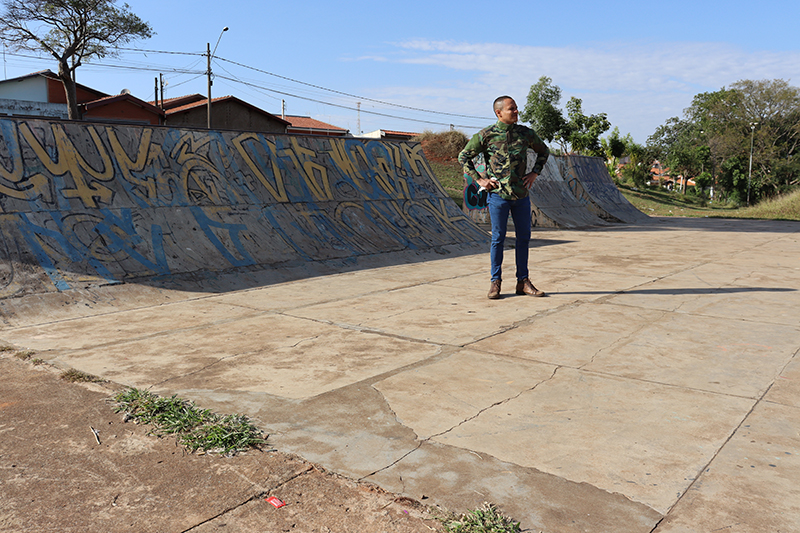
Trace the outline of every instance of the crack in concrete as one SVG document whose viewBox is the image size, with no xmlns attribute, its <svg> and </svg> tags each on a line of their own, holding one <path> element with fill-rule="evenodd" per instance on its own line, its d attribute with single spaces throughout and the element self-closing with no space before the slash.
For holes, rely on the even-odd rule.
<svg viewBox="0 0 800 533">
<path fill-rule="evenodd" d="M 722 451 L 740 430 L 744 424 L 760 404 L 767 401 L 765 398 L 774 385 L 777 379 L 800 353 L 799 348 L 776 375 L 776 377 L 759 397 L 753 403 L 750 409 L 715 452 L 709 460 L 702 466 L 689 484 L 663 516 L 652 529 L 650 533 L 656 533 L 659 526 L 675 509 L 678 505 L 697 483 L 699 483 L 702 476 L 710 468 L 712 463 L 715 461 Z"/>
<path fill-rule="evenodd" d="M 560 367 L 561 366 L 556 366 L 553 370 L 551 376 L 537 383 L 532 387 L 525 389 L 514 395 L 493 403 L 493 404 L 479 410 L 475 415 L 463 420 L 454 426 L 444 431 L 429 436 L 423 441 L 429 441 L 434 438 L 444 435 L 456 429 L 462 425 L 477 418 L 487 411 L 501 405 L 503 405 L 515 399 L 519 398 L 522 394 L 533 391 L 543 384 L 548 382 L 554 379 Z"/>
<path fill-rule="evenodd" d="M 246 505 L 251 502 L 264 497 L 270 492 L 275 490 L 300 477 L 315 469 L 315 465 L 308 465 L 305 469 L 276 484 L 271 487 L 264 490 L 260 490 L 247 499 L 212 516 L 182 531 L 181 533 L 187 533 L 192 531 L 203 525 L 219 518 Z"/>
<path fill-rule="evenodd" d="M 638 328 L 632 331 L 626 336 L 616 340 L 607 346 L 598 349 L 592 356 L 589 361 L 575 368 L 579 370 L 584 370 L 595 361 L 595 358 L 599 356 L 602 351 L 610 349 L 615 346 L 621 345 L 651 325 L 649 322 L 645 322 Z M 655 322 L 658 323 L 672 313 L 669 311 L 663 311 Z"/>
<path fill-rule="evenodd" d="M 182 379 L 202 372 L 226 360 L 253 353 L 256 352 L 242 352 L 221 357 L 204 366 L 187 373 L 167 378 L 159 382 L 153 383 L 148 389 L 148 390 L 172 381 Z"/>
<path fill-rule="evenodd" d="M 533 391 L 541 385 L 554 379 L 560 367 L 555 367 L 550 377 L 537 383 L 532 387 L 521 391 L 515 395 L 506 398 L 481 409 L 475 414 L 465 419 L 448 429 L 436 434 L 431 435 L 417 442 L 416 446 L 391 463 L 364 476 L 358 479 L 361 481 L 393 467 L 418 450 L 424 444 L 435 438 L 446 434 L 456 429 L 462 425 L 477 418 L 487 411 L 501 405 L 503 405 L 519 397 L 524 393 Z M 390 403 L 386 401 L 387 406 Z"/>
</svg>

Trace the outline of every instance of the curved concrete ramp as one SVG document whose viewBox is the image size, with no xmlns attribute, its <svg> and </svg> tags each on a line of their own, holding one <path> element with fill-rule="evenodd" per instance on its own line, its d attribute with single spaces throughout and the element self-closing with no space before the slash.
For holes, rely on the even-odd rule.
<svg viewBox="0 0 800 533">
<path fill-rule="evenodd" d="M 486 242 L 488 236 L 461 213 L 435 180 L 419 144 L 366 140 L 80 123 L 45 120 L 1 119 L 0 132 L 0 298 L 141 280 L 162 280 L 181 275 L 270 267 L 280 268 L 329 261 L 345 263 L 392 252 L 414 253 Z"/>
<path fill-rule="evenodd" d="M 540 175 L 534 183 L 530 190 L 532 226 L 546 228 L 573 228 L 608 224 L 602 219 L 587 209 L 585 203 L 577 199 L 562 176 L 559 161 L 560 157 L 551 155 Z M 471 219 L 479 223 L 490 223 L 487 206 L 487 192 L 478 192 L 478 187 L 465 172 L 464 211 Z M 528 170 L 530 171 L 535 163 L 535 152 L 528 151 Z M 484 171 L 482 156 L 476 166 L 480 173 Z"/>
<path fill-rule="evenodd" d="M 550 156 L 542 172 L 535 181 L 530 190 L 532 214 L 532 223 L 534 227 L 555 227 L 570 228 L 603 225 L 607 223 L 589 211 L 575 196 L 569 188 L 561 175 L 557 161 L 557 156 Z M 536 158 L 529 152 L 528 162 L 529 170 L 533 167 Z"/>
<path fill-rule="evenodd" d="M 600 218 L 610 222 L 635 223 L 640 223 L 648 221 L 649 217 L 634 207 L 619 191 L 610 176 L 602 158 L 576 155 L 568 155 L 561 158 L 560 163 L 560 169 L 570 189 L 578 200 L 591 212 Z"/>
</svg>

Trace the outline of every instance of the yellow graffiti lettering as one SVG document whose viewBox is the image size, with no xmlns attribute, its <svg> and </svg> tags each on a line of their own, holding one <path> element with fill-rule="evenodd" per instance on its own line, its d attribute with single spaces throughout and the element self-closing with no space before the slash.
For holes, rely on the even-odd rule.
<svg viewBox="0 0 800 533">
<path fill-rule="evenodd" d="M 392 209 L 406 224 L 408 229 L 407 238 L 414 238 L 421 237 L 422 234 L 417 223 L 407 212 L 407 210 L 401 209 L 397 201 L 392 201 L 387 203 Z M 392 223 L 397 227 L 397 222 L 395 221 Z"/>
<path fill-rule="evenodd" d="M 12 157 L 11 164 L 11 170 L 6 169 L 4 165 L 0 164 L 0 178 L 17 186 L 9 187 L 0 182 L 0 194 L 16 199 L 27 200 L 31 200 L 49 193 L 49 180 L 43 174 L 36 174 L 27 178 L 24 177 L 24 168 L 21 151 L 18 144 L 13 148 L 9 147 L 9 153 Z"/>
<path fill-rule="evenodd" d="M 385 216 L 383 213 L 376 209 L 368 211 L 371 218 L 376 219 L 377 224 L 383 228 L 394 234 L 399 242 L 403 242 L 411 236 L 397 227 L 396 223 Z M 351 209 L 356 209 L 366 213 L 367 211 L 366 206 L 360 203 L 352 202 L 343 202 L 337 206 L 335 214 L 336 220 L 343 220 L 345 211 Z M 360 228 L 359 233 L 364 233 L 364 229 Z"/>
<path fill-rule="evenodd" d="M 146 189 L 148 198 L 155 198 L 157 195 L 157 182 L 153 179 L 140 179 L 134 176 L 133 172 L 142 172 L 145 168 L 148 162 L 148 156 L 152 135 L 152 129 L 147 128 L 142 131 L 142 135 L 140 139 L 139 147 L 134 159 L 131 159 L 123 148 L 116 134 L 115 129 L 107 126 L 106 130 L 109 142 L 116 158 L 117 163 L 124 179 L 132 183 L 142 186 Z"/>
<path fill-rule="evenodd" d="M 428 165 L 428 163 L 424 155 L 421 144 L 417 143 L 410 145 L 407 143 L 402 143 L 401 147 L 406 160 L 413 166 L 412 170 L 416 176 L 423 175 L 423 173 L 427 173 L 429 175 L 433 175 Z"/>
<path fill-rule="evenodd" d="M 60 176 L 64 174 L 69 170 L 65 159 L 58 161 L 51 159 L 46 149 L 42 145 L 31 130 L 27 123 L 20 123 L 20 131 L 23 137 L 31 148 L 38 159 L 51 174 Z"/>
<path fill-rule="evenodd" d="M 351 158 L 346 150 L 344 142 L 337 140 L 331 140 L 331 149 L 328 153 L 336 166 L 341 170 L 343 174 L 351 178 L 357 187 L 363 192 L 367 193 L 371 192 L 371 188 L 366 182 L 362 173 L 358 167 L 355 161 Z M 363 148 L 359 147 L 362 152 Z"/>
<path fill-rule="evenodd" d="M 97 207 L 96 198 L 104 203 L 110 203 L 113 198 L 113 191 L 105 186 L 97 183 L 91 184 L 85 178 L 83 170 L 96 180 L 107 181 L 113 179 L 114 171 L 110 156 L 106 151 L 99 136 L 93 127 L 87 128 L 103 164 L 103 168 L 99 171 L 94 169 L 79 153 L 66 134 L 62 126 L 58 124 L 52 125 L 52 131 L 55 141 L 58 158 L 57 162 L 52 159 L 26 124 L 21 124 L 21 130 L 22 134 L 40 161 L 51 174 L 60 176 L 68 173 L 72 176 L 75 187 L 62 189 L 63 198 L 78 198 L 83 202 L 84 206 L 92 208 Z"/>
<path fill-rule="evenodd" d="M 421 207 L 431 213 L 435 219 L 439 221 L 444 230 L 454 238 L 458 236 L 454 232 L 464 235 L 464 232 L 453 223 L 456 221 L 463 220 L 463 215 L 452 217 L 448 215 L 445 202 L 443 198 L 439 198 L 439 204 L 438 208 L 428 199 L 418 202 L 410 203 L 406 205 L 406 212 L 413 206 Z"/>
<path fill-rule="evenodd" d="M 37 174 L 15 183 L 20 188 L 14 188 L 8 187 L 0 183 L 0 195 L 4 195 L 13 198 L 23 200 L 31 200 L 41 196 L 47 201 L 50 199 L 45 197 L 49 191 L 49 181 L 47 177 L 41 174 Z"/>
<path fill-rule="evenodd" d="M 382 157 L 376 158 L 377 166 L 377 180 L 380 186 L 385 192 L 391 196 L 402 199 L 406 199 L 410 197 L 409 192 L 408 185 L 406 181 L 397 177 L 393 163 Z M 393 178 L 397 185 L 397 188 L 392 184 Z"/>
<path fill-rule="evenodd" d="M 318 201 L 333 200 L 330 184 L 327 173 L 327 169 L 323 166 L 309 159 L 304 160 L 301 165 L 299 158 L 311 158 L 317 155 L 314 151 L 300 146 L 296 137 L 292 137 L 291 141 L 293 150 L 284 150 L 279 154 L 282 156 L 288 156 L 293 162 L 296 168 L 303 171 L 303 178 L 309 189 Z"/>
<path fill-rule="evenodd" d="M 288 197 L 279 167 L 274 157 L 270 157 L 275 183 L 274 186 L 264 174 L 259 166 L 253 160 L 245 148 L 244 143 L 250 140 L 261 142 L 261 138 L 256 133 L 246 133 L 233 138 L 233 143 L 236 148 L 236 150 L 259 181 L 276 200 L 284 203 L 288 202 Z M 270 154 L 276 154 L 276 147 L 273 142 L 265 141 Z"/>
<path fill-rule="evenodd" d="M 198 150 L 210 144 L 211 136 L 205 135 L 199 141 L 190 133 L 185 133 L 171 152 L 171 156 L 180 166 L 180 176 L 184 189 L 192 200 L 197 201 L 203 197 L 207 198 L 212 202 L 218 204 L 222 202 L 213 178 L 221 180 L 222 176 L 211 161 L 206 157 L 198 153 Z M 203 179 L 209 174 L 213 179 Z M 192 181 L 198 188 L 192 188 Z"/>
</svg>

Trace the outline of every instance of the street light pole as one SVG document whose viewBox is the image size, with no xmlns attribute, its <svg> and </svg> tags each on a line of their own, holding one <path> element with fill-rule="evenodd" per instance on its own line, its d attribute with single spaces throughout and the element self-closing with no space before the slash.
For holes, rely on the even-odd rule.
<svg viewBox="0 0 800 533">
<path fill-rule="evenodd" d="M 207 79 L 208 89 L 207 112 L 207 127 L 210 131 L 212 125 L 211 112 L 211 94 L 212 80 L 211 61 L 214 53 L 215 53 L 221 39 L 223 33 L 229 29 L 226 25 L 223 29 L 220 34 L 213 53 L 210 48 L 210 43 L 207 43 Z"/>
<path fill-rule="evenodd" d="M 753 153 L 753 148 L 754 132 L 755 126 L 759 123 L 753 122 L 750 123 L 751 129 L 751 146 L 749 164 L 748 180 L 747 189 L 747 205 L 750 206 L 750 200 L 751 178 L 752 173 Z"/>
</svg>

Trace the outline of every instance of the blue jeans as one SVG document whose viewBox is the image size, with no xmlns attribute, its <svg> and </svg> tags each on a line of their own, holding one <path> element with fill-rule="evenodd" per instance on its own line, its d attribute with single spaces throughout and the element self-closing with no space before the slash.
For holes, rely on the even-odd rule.
<svg viewBox="0 0 800 533">
<path fill-rule="evenodd" d="M 491 222 L 491 246 L 490 250 L 491 266 L 491 281 L 502 280 L 503 247 L 507 231 L 508 217 L 510 212 L 515 227 L 516 239 L 515 255 L 516 263 L 516 277 L 518 281 L 529 277 L 528 263 L 529 253 L 529 245 L 531 234 L 531 206 L 529 197 L 516 200 L 506 200 L 496 193 L 488 193 L 488 206 Z"/>
</svg>

